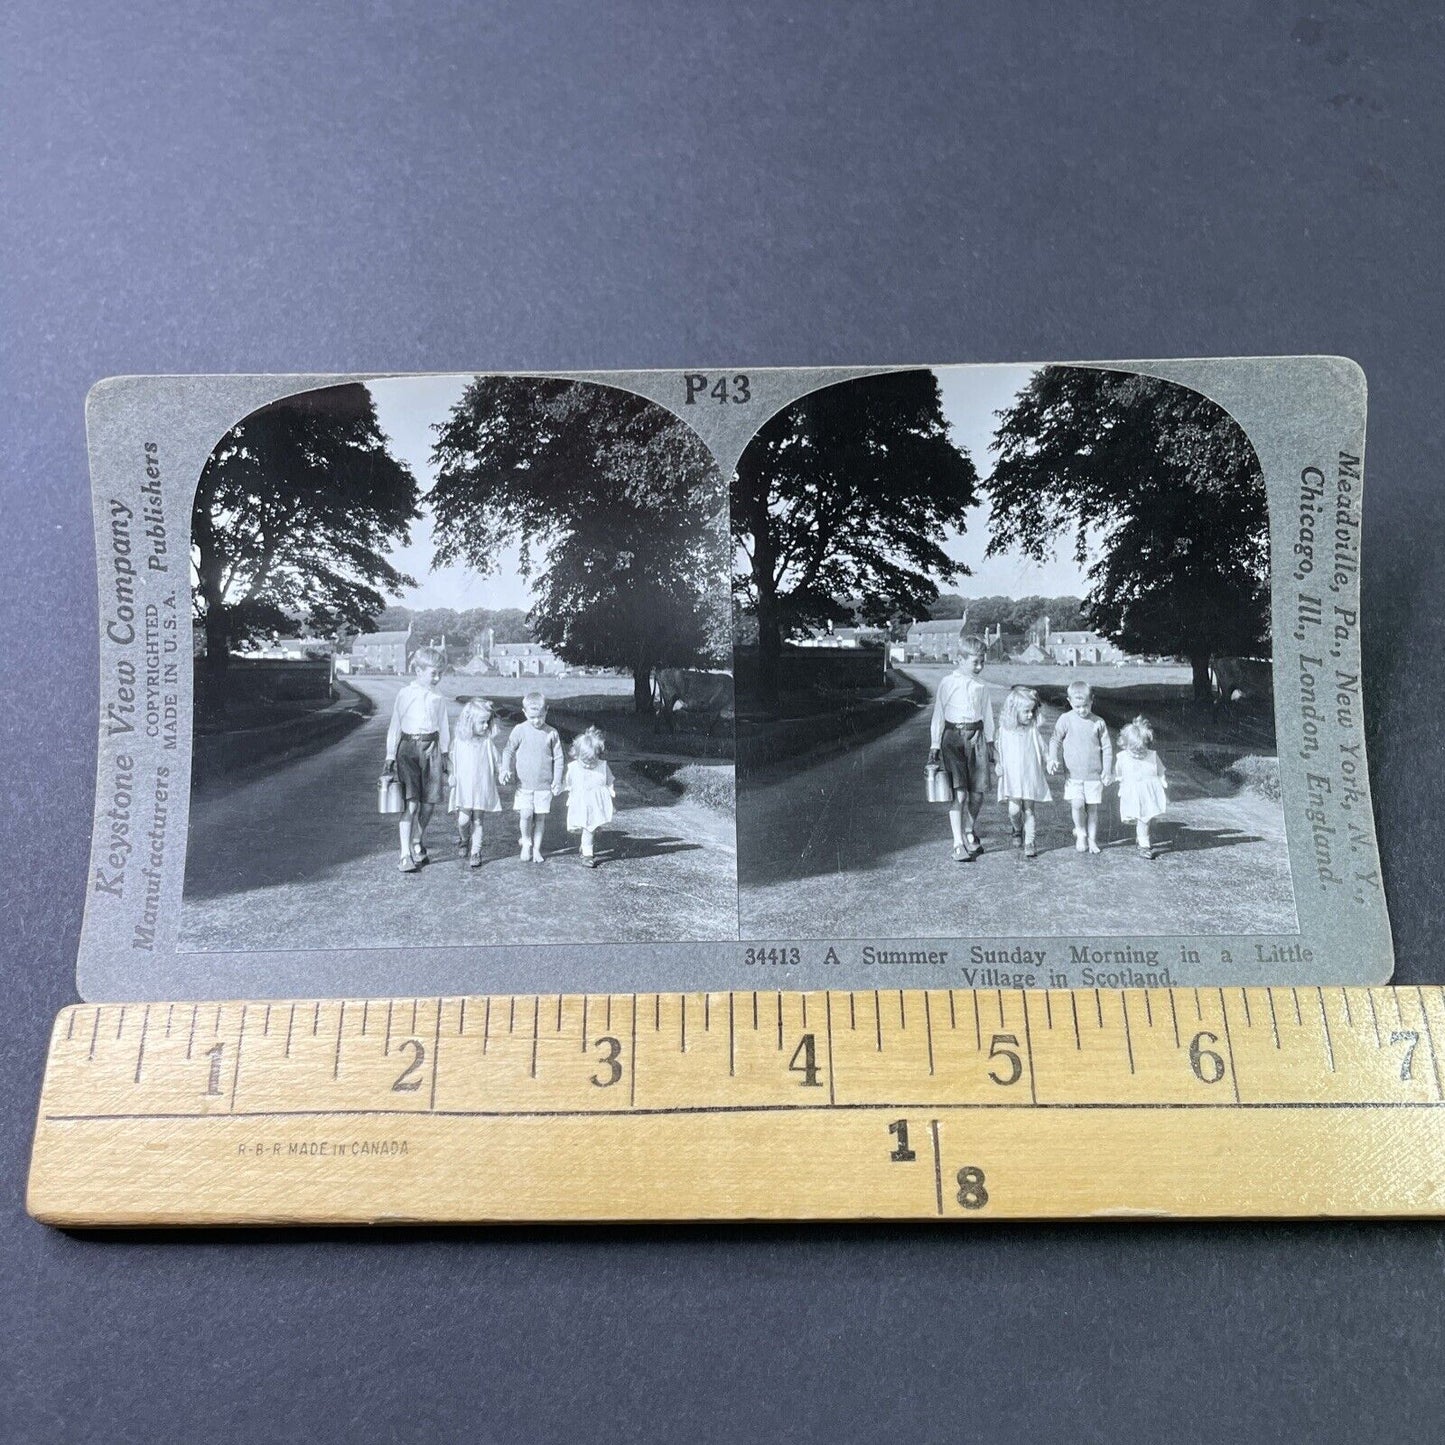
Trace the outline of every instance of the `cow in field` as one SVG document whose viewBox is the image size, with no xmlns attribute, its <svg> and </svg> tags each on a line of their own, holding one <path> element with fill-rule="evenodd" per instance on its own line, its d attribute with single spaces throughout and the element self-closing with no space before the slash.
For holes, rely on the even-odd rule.
<svg viewBox="0 0 1445 1445">
<path fill-rule="evenodd" d="M 654 695 L 659 716 L 670 733 L 675 730 L 675 709 L 704 719 L 706 735 L 710 736 L 720 717 L 734 711 L 733 677 L 729 673 L 665 667 L 654 672 Z"/>
<path fill-rule="evenodd" d="M 1227 713 L 1272 713 L 1274 704 L 1273 681 L 1273 666 L 1270 660 L 1230 657 L 1213 657 L 1210 662 L 1211 690 L 1215 706 Z"/>
</svg>

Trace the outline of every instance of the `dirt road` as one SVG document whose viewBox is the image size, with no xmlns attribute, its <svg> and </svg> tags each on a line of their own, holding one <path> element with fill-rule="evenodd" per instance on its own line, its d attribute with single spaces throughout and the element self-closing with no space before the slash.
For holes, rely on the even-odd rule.
<svg viewBox="0 0 1445 1445">
<path fill-rule="evenodd" d="M 1169 814 L 1154 832 L 1170 849 L 1150 864 L 1136 853 L 1133 826 L 1119 822 L 1117 789 L 1107 789 L 1100 832 L 1101 856 L 1077 854 L 1060 778 L 1053 779 L 1055 802 L 1038 806 L 1038 859 L 1027 860 L 1011 845 L 1006 810 L 988 792 L 979 827 L 987 851 L 972 865 L 953 862 L 946 808 L 924 802 L 923 768 L 929 745 L 929 706 L 921 706 L 918 715 L 889 733 L 842 755 L 776 772 L 760 783 L 740 778 L 738 801 L 740 916 L 745 943 L 773 938 L 966 937 L 1286 933 L 1298 927 L 1280 806 L 1220 781 L 1191 761 L 1192 739 L 1161 733 L 1157 744 L 1169 777 Z M 932 696 L 943 668 L 911 672 Z M 1006 689 L 990 678 L 997 707 Z M 1044 713 L 1047 730 L 1058 716 L 1053 707 Z"/>
<path fill-rule="evenodd" d="M 439 809 L 427 836 L 432 862 L 413 876 L 399 873 L 396 820 L 376 813 L 376 786 L 392 702 L 402 679 L 354 679 L 376 705 L 375 716 L 334 745 L 243 783 L 198 790 L 192 801 L 180 947 L 192 951 L 735 938 L 737 929 L 733 819 L 683 799 L 630 768 L 625 746 L 609 757 L 618 782 L 615 827 L 599 835 L 600 867 L 582 867 L 575 837 L 565 830 L 565 798 L 555 801 L 546 842 L 549 861 L 542 866 L 518 862 L 515 813 L 488 815 L 486 864 L 472 871 L 455 854 L 453 820 Z"/>
</svg>

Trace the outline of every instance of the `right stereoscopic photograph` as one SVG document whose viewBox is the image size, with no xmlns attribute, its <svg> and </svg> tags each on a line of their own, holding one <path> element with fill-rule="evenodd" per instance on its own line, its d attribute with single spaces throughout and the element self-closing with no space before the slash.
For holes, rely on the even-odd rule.
<svg viewBox="0 0 1445 1445">
<path fill-rule="evenodd" d="M 1298 931 L 1275 729 L 1269 508 L 1260 458 L 1228 411 L 1195 390 L 1147 374 L 1057 365 L 899 371 L 812 391 L 771 419 L 744 450 L 732 485 L 739 915 L 742 939 L 1294 934 Z"/>
</svg>

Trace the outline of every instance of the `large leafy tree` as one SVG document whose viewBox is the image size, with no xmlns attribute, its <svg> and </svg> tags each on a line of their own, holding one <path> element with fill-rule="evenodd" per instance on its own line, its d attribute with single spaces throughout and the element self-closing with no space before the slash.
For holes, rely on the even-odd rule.
<svg viewBox="0 0 1445 1445">
<path fill-rule="evenodd" d="M 665 409 L 631 393 L 588 383 L 529 378 L 481 377 L 472 383 L 440 429 L 434 455 L 439 474 L 430 498 L 436 520 L 437 564 L 464 561 L 485 575 L 503 548 L 520 543 L 522 572 L 533 586 L 532 628 L 536 638 L 572 663 L 625 667 L 633 673 L 636 710 L 651 711 L 651 672 L 658 666 L 718 663 L 728 657 L 729 627 L 725 496 L 716 463 L 699 437 Z"/>
<path fill-rule="evenodd" d="M 734 578 L 735 590 L 758 624 L 760 702 L 769 707 L 777 701 L 782 640 L 795 626 L 859 618 L 880 625 L 899 615 L 925 616 L 938 595 L 937 582 L 965 575 L 968 569 L 948 556 L 941 545 L 949 528 L 962 530 L 966 511 L 974 504 L 977 475 L 969 455 L 951 442 L 936 379 L 931 371 L 907 371 L 841 383 L 807 395 L 767 422 L 741 456 L 732 490 L 732 529 L 748 567 Z"/>
<path fill-rule="evenodd" d="M 1040 370 L 1001 416 L 994 443 L 1000 457 L 987 486 L 992 501 L 990 554 L 1015 550 L 1042 561 L 1060 537 L 1072 537 L 1074 556 L 1093 582 L 1083 607 L 1093 626 L 1128 650 L 1178 655 L 1190 660 L 1196 697 L 1208 697 L 1208 663 L 1212 655 L 1267 655 L 1270 649 L 1268 508 L 1262 472 L 1251 442 L 1224 409 L 1191 389 L 1152 377 L 1085 368 L 1050 367 Z"/>
<path fill-rule="evenodd" d="M 223 671 L 232 648 L 258 636 L 367 627 L 384 606 L 385 596 L 414 583 L 387 560 L 391 549 L 408 539 L 410 524 L 419 516 L 417 484 L 407 465 L 391 456 L 370 396 L 362 385 L 343 385 L 300 394 L 263 407 L 235 426 L 214 449 L 202 473 L 194 499 L 192 517 L 193 609 L 205 635 L 207 670 Z"/>
</svg>

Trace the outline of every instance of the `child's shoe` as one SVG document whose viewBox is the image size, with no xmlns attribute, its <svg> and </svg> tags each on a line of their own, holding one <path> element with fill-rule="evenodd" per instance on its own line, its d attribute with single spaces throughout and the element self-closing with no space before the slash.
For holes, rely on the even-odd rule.
<svg viewBox="0 0 1445 1445">
<path fill-rule="evenodd" d="M 595 854 L 590 852 L 582 854 L 582 860 L 585 866 L 590 869 L 595 869 L 597 866 L 597 860 Z"/>
<path fill-rule="evenodd" d="M 1034 842 L 1030 841 L 1024 845 L 1024 856 L 1028 859 L 1035 859 L 1037 856 L 1037 849 Z"/>
<path fill-rule="evenodd" d="M 980 856 L 984 850 L 981 842 L 975 833 L 967 833 L 964 842 L 970 861 Z"/>
<path fill-rule="evenodd" d="M 399 870 L 405 874 L 414 874 L 419 871 L 417 863 L 409 855 L 400 859 L 399 864 Z"/>
<path fill-rule="evenodd" d="M 1017 822 L 1011 820 L 1011 826 L 1013 845 L 1017 847 L 1023 846 L 1024 838 L 1024 831 L 1021 821 Z"/>
<path fill-rule="evenodd" d="M 411 851 L 412 860 L 417 864 L 424 864 L 429 862 L 429 856 L 424 844 L 420 842 L 414 842 Z"/>
<path fill-rule="evenodd" d="M 958 862 L 973 861 L 973 856 L 965 847 L 962 843 L 953 845 L 952 856 L 953 861 Z"/>
<path fill-rule="evenodd" d="M 1087 839 L 1084 830 L 1075 830 L 1075 848 L 1077 852 L 1083 853 L 1087 851 Z"/>
</svg>

